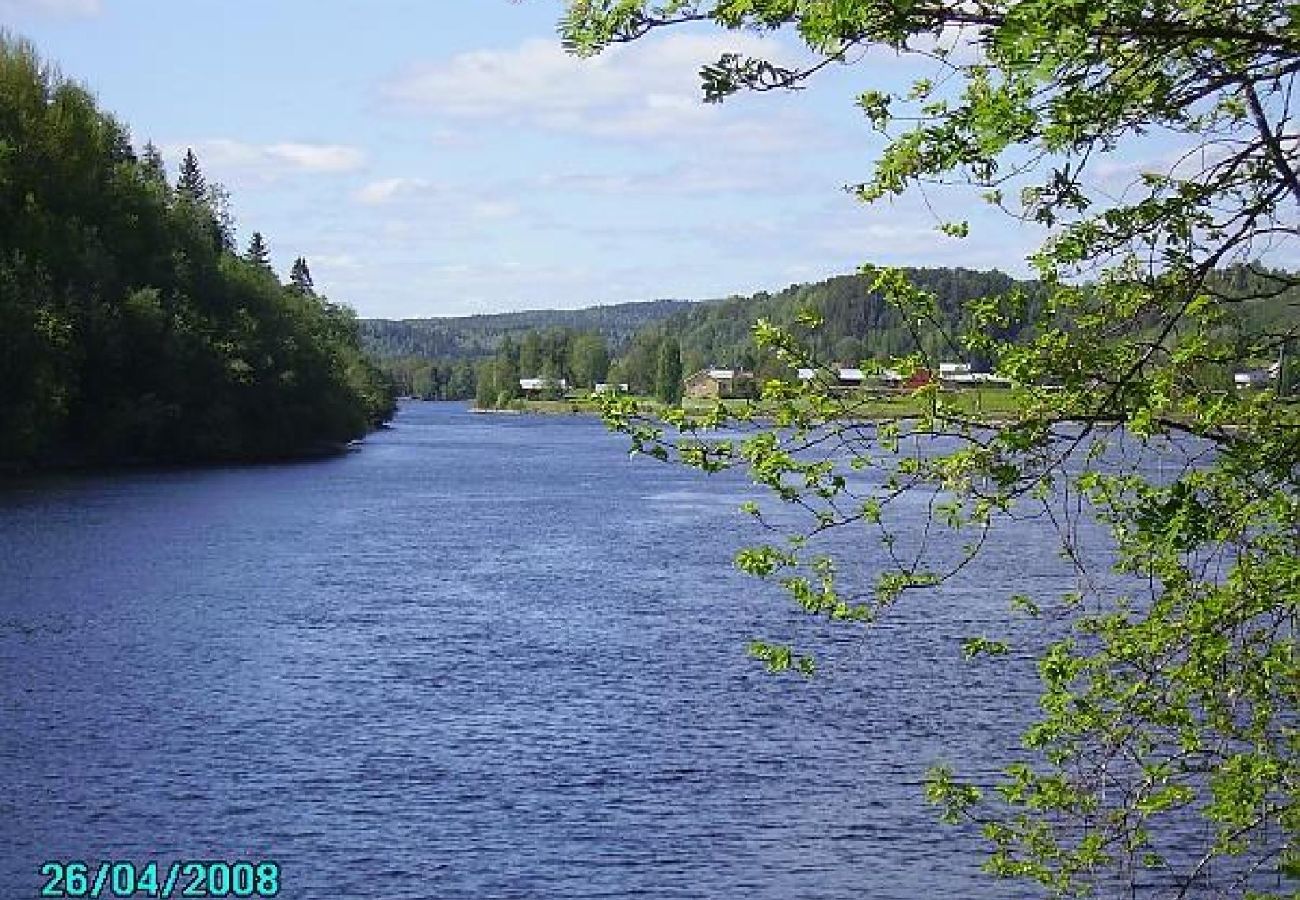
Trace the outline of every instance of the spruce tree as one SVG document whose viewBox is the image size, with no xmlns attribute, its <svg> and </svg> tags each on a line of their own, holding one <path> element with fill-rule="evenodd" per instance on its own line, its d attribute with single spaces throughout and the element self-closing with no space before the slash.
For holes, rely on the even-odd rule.
<svg viewBox="0 0 1300 900">
<path fill-rule="evenodd" d="M 143 171 L 148 180 L 163 185 L 167 183 L 165 164 L 162 156 L 156 145 L 151 140 L 144 145 L 140 162 Z"/>
<path fill-rule="evenodd" d="M 271 266 L 269 251 L 263 236 L 259 231 L 255 231 L 252 235 L 249 245 L 244 257 L 249 262 L 269 270 Z"/>
<path fill-rule="evenodd" d="M 292 288 L 306 295 L 314 295 L 314 283 L 305 257 L 298 257 L 292 265 L 290 275 L 290 284 Z"/>
<path fill-rule="evenodd" d="M 186 153 L 182 160 L 177 185 L 177 192 L 180 197 L 194 204 L 201 204 L 207 201 L 207 188 L 206 181 L 201 171 L 197 158 L 192 149 L 187 149 Z"/>
</svg>

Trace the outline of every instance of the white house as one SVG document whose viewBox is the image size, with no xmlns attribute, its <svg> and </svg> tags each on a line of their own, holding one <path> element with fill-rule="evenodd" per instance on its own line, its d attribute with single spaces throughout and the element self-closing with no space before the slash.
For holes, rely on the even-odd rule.
<svg viewBox="0 0 1300 900">
<path fill-rule="evenodd" d="M 519 383 L 520 389 L 526 392 L 540 392 L 554 390 L 564 391 L 568 389 L 567 379 L 527 378 L 520 378 Z"/>
<path fill-rule="evenodd" d="M 1234 382 L 1237 389 L 1259 388 L 1266 387 L 1270 381 L 1276 380 L 1280 372 L 1280 366 L 1276 363 L 1266 369 L 1251 370 L 1234 373 Z"/>
</svg>

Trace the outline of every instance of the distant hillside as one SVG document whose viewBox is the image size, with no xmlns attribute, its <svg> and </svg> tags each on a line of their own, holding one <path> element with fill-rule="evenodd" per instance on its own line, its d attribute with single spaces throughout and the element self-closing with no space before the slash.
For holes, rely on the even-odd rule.
<svg viewBox="0 0 1300 900">
<path fill-rule="evenodd" d="M 518 339 L 530 332 L 558 329 L 595 332 L 604 337 L 612 352 L 621 352 L 633 335 L 649 325 L 660 322 L 694 305 L 690 300 L 658 300 L 646 302 L 630 302 L 572 310 L 543 310 L 461 317 L 398 320 L 376 319 L 361 320 L 360 327 L 363 346 L 374 357 L 382 360 L 414 357 L 450 361 L 491 357 L 506 336 Z"/>
<path fill-rule="evenodd" d="M 665 342 L 675 346 L 686 374 L 708 366 L 735 367 L 756 371 L 762 379 L 790 377 L 790 367 L 753 342 L 753 325 L 761 317 L 782 326 L 793 325 L 800 310 L 811 308 L 820 313 L 824 323 L 808 337 L 815 356 L 825 362 L 852 366 L 864 360 L 884 360 L 922 350 L 930 359 L 961 359 L 982 368 L 991 361 L 972 357 L 949 342 L 966 328 L 970 301 L 1019 289 L 1031 310 L 1043 299 L 1044 289 L 1036 282 L 1017 280 L 1001 272 L 951 268 L 905 269 L 911 283 L 935 296 L 937 322 L 909 322 L 898 309 L 872 290 L 873 276 L 844 275 L 809 284 L 793 285 L 781 291 L 713 300 L 630 303 L 572 311 L 544 311 L 442 319 L 362 322 L 362 339 L 404 393 L 448 400 L 475 396 L 487 370 L 495 371 L 488 393 L 492 400 L 515 393 L 519 377 L 563 378 L 572 385 L 585 386 L 598 368 L 603 375 L 594 378 L 628 383 L 637 394 L 653 392 Z M 1247 335 L 1295 330 L 1300 322 L 1300 290 L 1292 276 L 1238 266 L 1215 274 L 1208 289 L 1242 299 L 1230 305 L 1220 335 L 1242 335 L 1242 346 L 1248 345 Z M 594 368 L 573 351 L 578 334 L 595 332 L 602 340 L 609 365 Z M 1016 325 L 999 336 L 1019 341 L 1031 335 L 1024 325 Z M 1267 362 L 1242 354 L 1242 365 Z"/>
<path fill-rule="evenodd" d="M 853 274 L 833 277 L 816 283 L 793 285 L 781 291 L 691 304 L 664 321 L 650 324 L 632 339 L 618 361 L 616 376 L 643 393 L 653 385 L 662 340 L 676 341 L 687 373 L 708 366 L 738 367 L 757 371 L 763 377 L 783 377 L 790 373 L 772 354 L 758 350 L 753 339 L 753 325 L 760 317 L 784 326 L 792 326 L 800 309 L 813 308 L 823 317 L 823 325 L 811 336 L 812 348 L 819 359 L 851 365 L 866 359 L 884 359 L 914 351 L 919 337 L 925 350 L 933 355 L 949 352 L 938 329 L 928 325 L 917 332 L 895 307 L 870 289 L 874 276 Z M 1020 282 L 999 271 L 977 271 L 959 268 L 905 269 L 912 283 L 936 295 L 939 313 L 947 330 L 956 331 L 969 301 L 979 297 L 1002 294 L 1019 285 L 1031 297 L 1040 289 L 1033 282 Z"/>
</svg>

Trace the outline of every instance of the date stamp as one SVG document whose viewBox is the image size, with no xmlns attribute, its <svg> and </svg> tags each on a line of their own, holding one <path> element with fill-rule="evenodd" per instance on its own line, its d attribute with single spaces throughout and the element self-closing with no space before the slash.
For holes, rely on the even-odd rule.
<svg viewBox="0 0 1300 900">
<path fill-rule="evenodd" d="M 155 898 L 273 898 L 279 895 L 281 887 L 281 866 L 275 861 L 178 860 L 168 863 L 151 861 L 140 864 L 126 860 L 90 862 L 75 860 L 49 860 L 41 864 L 38 875 L 43 881 L 37 896 L 42 898 Z"/>
</svg>

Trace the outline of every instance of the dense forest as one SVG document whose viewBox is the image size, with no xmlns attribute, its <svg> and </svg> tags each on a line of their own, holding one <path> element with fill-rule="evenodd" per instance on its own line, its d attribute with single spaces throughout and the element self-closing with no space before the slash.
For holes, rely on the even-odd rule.
<svg viewBox="0 0 1300 900">
<path fill-rule="evenodd" d="M 186 154 L 176 185 L 169 183 L 161 156 L 150 143 L 137 153 L 126 128 L 98 108 L 90 93 L 44 64 L 30 45 L 0 31 L 0 333 L 6 351 L 0 361 L 0 466 L 6 469 L 123 462 L 240 460 L 294 455 L 340 445 L 385 421 L 394 411 L 392 388 L 360 349 L 357 320 L 351 311 L 316 294 L 305 259 L 296 261 L 289 284 L 282 284 L 270 266 L 265 237 L 256 232 L 244 253 L 237 252 L 228 195 L 218 184 L 208 184 L 193 153 Z"/>
</svg>

